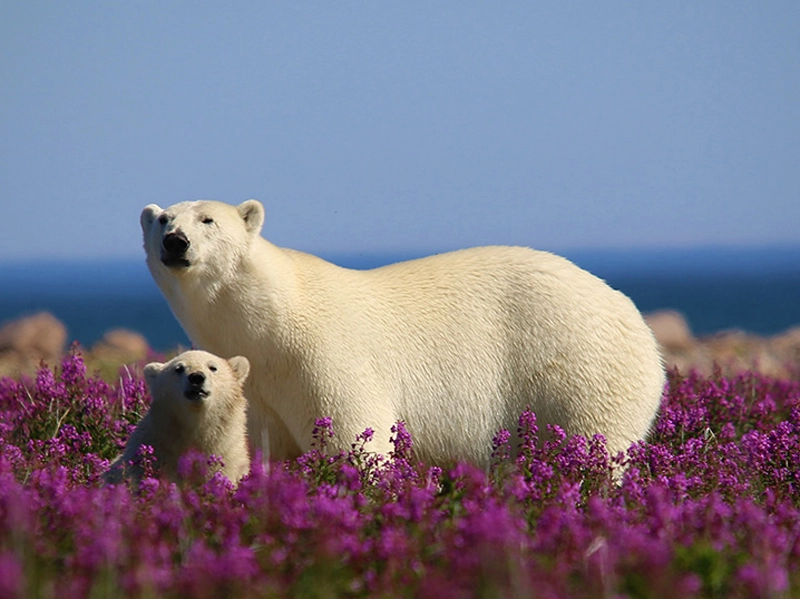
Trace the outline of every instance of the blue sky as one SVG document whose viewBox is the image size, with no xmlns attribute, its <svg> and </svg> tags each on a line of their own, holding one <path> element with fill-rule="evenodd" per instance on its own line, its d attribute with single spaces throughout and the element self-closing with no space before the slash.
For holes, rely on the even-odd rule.
<svg viewBox="0 0 800 599">
<path fill-rule="evenodd" d="M 278 244 L 319 253 L 426 252 L 483 244 L 523 244 L 545 249 L 674 247 L 800 243 L 800 7 L 798 2 L 335 2 L 32 2 L 5 3 L 0 15 L 0 194 L 4 216 L 0 223 L 0 262 L 40 258 L 74 259 L 143 256 L 138 220 L 143 205 L 209 197 L 235 203 L 254 197 L 267 206 L 264 236 Z"/>
</svg>

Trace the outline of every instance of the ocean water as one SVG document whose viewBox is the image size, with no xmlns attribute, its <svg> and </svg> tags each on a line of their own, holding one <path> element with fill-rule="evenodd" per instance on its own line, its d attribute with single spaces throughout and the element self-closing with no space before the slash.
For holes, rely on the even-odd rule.
<svg viewBox="0 0 800 599">
<path fill-rule="evenodd" d="M 745 249 L 707 248 L 674 250 L 567 252 L 566 256 L 628 295 L 644 313 L 669 308 L 683 312 L 695 334 L 703 335 L 729 329 L 738 329 L 769 336 L 800 324 L 800 246 L 791 247 Z M 87 262 L 35 262 L 0 265 L 0 323 L 43 310 L 49 311 L 66 325 L 70 337 L 88 348 L 112 328 L 125 328 L 142 333 L 154 349 L 162 351 L 191 345 L 150 276 L 143 259 Z M 335 263 L 352 268 L 369 268 L 420 255 L 409 252 L 404 254 L 324 256 Z"/>
</svg>

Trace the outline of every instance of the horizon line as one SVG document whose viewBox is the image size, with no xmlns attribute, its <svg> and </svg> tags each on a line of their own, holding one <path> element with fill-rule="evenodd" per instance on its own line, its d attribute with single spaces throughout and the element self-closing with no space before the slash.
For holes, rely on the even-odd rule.
<svg viewBox="0 0 800 599">
<path fill-rule="evenodd" d="M 582 256 L 594 254 L 619 255 L 645 254 L 649 255 L 672 254 L 687 254 L 701 252 L 721 253 L 800 252 L 800 241 L 795 242 L 775 242 L 759 244 L 748 243 L 742 244 L 705 243 L 681 245 L 582 246 L 577 246 L 558 249 L 509 244 L 564 256 Z M 143 252 L 139 254 L 121 254 L 100 256 L 84 255 L 60 256 L 0 257 L 0 267 L 8 267 L 38 264 L 97 264 L 131 262 L 141 262 L 144 266 L 146 258 Z M 315 255 L 331 261 L 337 258 L 359 258 L 399 256 L 410 259 L 476 247 L 466 245 L 452 248 L 393 248 L 362 250 L 357 249 L 345 250 L 296 250 Z"/>
</svg>

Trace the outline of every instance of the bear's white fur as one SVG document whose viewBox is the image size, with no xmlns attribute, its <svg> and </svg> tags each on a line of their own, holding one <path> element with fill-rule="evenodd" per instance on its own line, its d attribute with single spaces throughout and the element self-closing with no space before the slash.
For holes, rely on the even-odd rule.
<svg viewBox="0 0 800 599">
<path fill-rule="evenodd" d="M 337 447 L 346 449 L 367 426 L 375 429 L 374 451 L 390 452 L 390 428 L 398 419 L 407 422 L 417 456 L 434 464 L 462 458 L 483 466 L 488 463 L 493 435 L 500 429 L 516 431 L 518 415 L 529 406 L 542 424 L 557 423 L 569 434 L 605 434 L 611 453 L 623 450 L 646 435 L 658 408 L 666 378 L 655 339 L 631 300 L 591 274 L 553 254 L 516 247 L 479 247 L 362 271 L 342 268 L 311 255 L 277 247 L 260 236 L 265 210 L 257 200 L 249 200 L 237 206 L 211 201 L 182 202 L 165 209 L 151 204 L 140 214 L 149 269 L 190 339 L 197 346 L 224 356 L 245 355 L 253 367 L 245 389 L 249 401 L 248 428 L 251 442 L 278 458 L 289 458 L 309 449 L 315 418 L 332 416 Z"/>
<path fill-rule="evenodd" d="M 113 464 L 106 478 L 107 482 L 119 482 L 126 473 L 139 480 L 143 469 L 137 463 L 137 452 L 142 445 L 151 445 L 156 461 L 155 465 L 160 473 L 173 480 L 178 478 L 177 468 L 179 459 L 191 449 L 210 455 L 219 456 L 223 461 L 222 473 L 235 483 L 249 471 L 250 463 L 246 433 L 247 401 L 243 393 L 243 385 L 249 373 L 249 362 L 245 357 L 237 356 L 227 360 L 204 351 L 187 351 L 164 363 L 149 363 L 143 371 L 152 397 L 151 407 L 132 434 L 121 457 Z"/>
</svg>

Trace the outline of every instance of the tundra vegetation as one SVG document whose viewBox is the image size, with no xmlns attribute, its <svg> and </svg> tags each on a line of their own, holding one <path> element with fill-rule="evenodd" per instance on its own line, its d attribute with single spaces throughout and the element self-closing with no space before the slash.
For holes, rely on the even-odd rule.
<svg viewBox="0 0 800 599">
<path fill-rule="evenodd" d="M 413 439 L 401 421 L 393 427 L 393 453 L 384 460 L 371 453 L 368 429 L 343 454 L 326 451 L 337 425 L 324 417 L 317 422 L 314 448 L 295 461 L 266 463 L 256 455 L 251 472 L 235 487 L 221 475 L 207 475 L 217 458 L 189 454 L 181 463 L 181 483 L 158 479 L 146 449 L 140 457 L 147 471 L 140 484 L 103 485 L 101 477 L 150 403 L 140 369 L 124 370 L 113 384 L 88 372 L 81 355 L 74 350 L 53 368 L 43 364 L 34 377 L 0 378 L 0 597 L 451 597 L 800 597 L 800 383 L 796 378 L 776 379 L 751 371 L 731 376 L 671 372 L 659 416 L 649 437 L 618 456 L 607 456 L 602 438 L 566 437 L 557 427 L 539 431 L 534 413 L 524 411 L 519 418 L 519 448 L 512 448 L 513 431 L 497 431 L 491 468 L 486 472 L 461 462 L 438 468 L 415 461 Z"/>
</svg>

